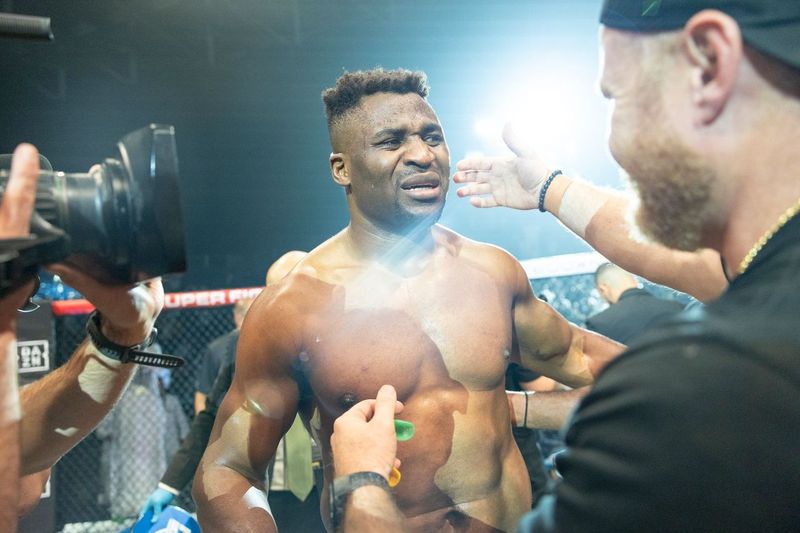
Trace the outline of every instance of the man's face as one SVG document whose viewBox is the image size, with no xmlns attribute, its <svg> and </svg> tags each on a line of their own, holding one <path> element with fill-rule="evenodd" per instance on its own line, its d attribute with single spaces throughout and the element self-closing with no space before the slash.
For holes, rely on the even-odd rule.
<svg viewBox="0 0 800 533">
<path fill-rule="evenodd" d="M 683 115 L 681 107 L 683 95 L 671 79 L 677 67 L 665 52 L 649 48 L 640 40 L 653 38 L 604 28 L 601 35 L 604 58 L 601 86 L 604 95 L 613 101 L 609 141 L 611 153 L 630 178 L 633 188 L 637 190 L 640 202 L 634 215 L 637 225 L 645 236 L 672 248 L 691 251 L 706 245 L 713 174 L 697 152 L 686 145 L 679 133 Z"/>
<path fill-rule="evenodd" d="M 384 229 L 392 231 L 408 231 L 418 224 L 432 224 L 438 219 L 442 211 L 449 182 L 449 152 L 441 126 L 435 113 L 425 100 L 416 94 L 377 93 L 363 98 L 349 120 L 347 145 L 345 156 L 349 173 L 351 199 L 355 207 L 354 217 L 361 216 Z"/>
</svg>

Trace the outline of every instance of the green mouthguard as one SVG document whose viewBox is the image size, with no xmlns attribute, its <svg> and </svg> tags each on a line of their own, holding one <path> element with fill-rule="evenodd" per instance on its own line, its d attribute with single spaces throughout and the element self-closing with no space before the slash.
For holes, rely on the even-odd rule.
<svg viewBox="0 0 800 533">
<path fill-rule="evenodd" d="M 412 438 L 414 434 L 414 424 L 405 420 L 395 419 L 394 424 L 396 435 L 397 441 L 406 441 Z"/>
</svg>

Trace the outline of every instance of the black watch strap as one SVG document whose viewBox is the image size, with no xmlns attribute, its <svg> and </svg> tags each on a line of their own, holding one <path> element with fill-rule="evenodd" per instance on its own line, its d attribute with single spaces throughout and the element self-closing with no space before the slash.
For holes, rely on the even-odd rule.
<svg viewBox="0 0 800 533">
<path fill-rule="evenodd" d="M 355 490 L 363 486 L 370 485 L 375 485 L 380 487 L 387 491 L 391 490 L 385 478 L 376 472 L 364 471 L 336 478 L 331 485 L 330 490 L 330 510 L 332 526 L 336 531 L 340 526 L 343 518 L 345 501 L 348 495 Z"/>
<path fill-rule="evenodd" d="M 157 329 L 153 328 L 150 335 L 142 343 L 132 346 L 125 346 L 117 344 L 107 338 L 102 332 L 100 326 L 100 314 L 96 309 L 90 315 L 86 325 L 86 331 L 95 347 L 105 356 L 126 363 L 135 363 L 143 365 L 167 368 L 176 368 L 182 366 L 185 362 L 184 358 L 166 354 L 160 354 L 142 351 L 155 342 L 157 335 Z"/>
</svg>

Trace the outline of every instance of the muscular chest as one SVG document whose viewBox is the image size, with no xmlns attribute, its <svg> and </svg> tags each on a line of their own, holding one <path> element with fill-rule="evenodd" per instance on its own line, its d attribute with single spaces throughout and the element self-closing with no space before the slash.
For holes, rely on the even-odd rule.
<svg viewBox="0 0 800 533">
<path fill-rule="evenodd" d="M 331 414 L 341 412 L 354 402 L 373 396 L 384 382 L 395 385 L 400 399 L 406 401 L 422 390 L 445 392 L 449 389 L 490 390 L 502 382 L 511 343 L 511 299 L 490 277 L 479 272 L 468 272 L 433 273 L 410 280 L 368 273 L 350 279 L 335 292 L 331 302 L 309 324 L 303 357 L 305 372 L 322 407 Z"/>
</svg>

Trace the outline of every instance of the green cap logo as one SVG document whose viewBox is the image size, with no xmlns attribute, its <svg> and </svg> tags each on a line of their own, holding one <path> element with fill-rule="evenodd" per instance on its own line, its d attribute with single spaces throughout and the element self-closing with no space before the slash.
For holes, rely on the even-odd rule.
<svg viewBox="0 0 800 533">
<path fill-rule="evenodd" d="M 642 0 L 642 17 L 652 16 L 656 16 L 660 9 L 661 4 L 661 0 Z"/>
</svg>

